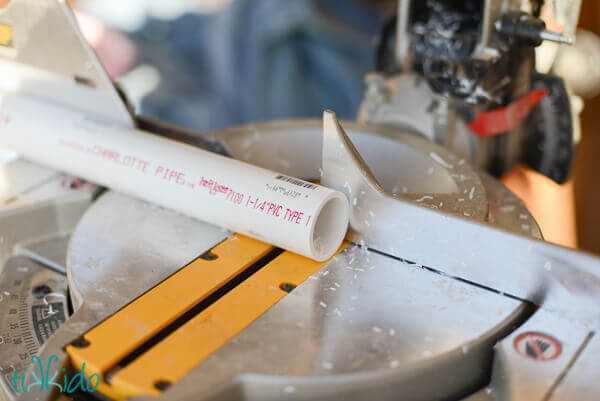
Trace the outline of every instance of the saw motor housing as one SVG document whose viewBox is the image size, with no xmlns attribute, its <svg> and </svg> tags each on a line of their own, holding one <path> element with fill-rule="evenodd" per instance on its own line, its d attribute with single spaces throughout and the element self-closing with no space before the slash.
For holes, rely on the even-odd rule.
<svg viewBox="0 0 600 401">
<path fill-rule="evenodd" d="M 571 39 L 546 29 L 546 23 L 541 19 L 542 1 L 479 0 L 453 1 L 430 0 L 424 1 L 399 0 L 397 15 L 384 27 L 377 55 L 376 72 L 367 77 L 367 90 L 360 116 L 361 121 L 377 124 L 410 127 L 417 133 L 465 158 L 477 167 L 499 176 L 519 163 L 524 163 L 559 183 L 567 179 L 573 155 L 576 124 L 569 95 L 561 78 L 547 74 L 539 74 L 536 70 L 536 47 L 546 40 L 569 44 Z M 553 124 L 544 124 L 549 119 Z"/>
</svg>

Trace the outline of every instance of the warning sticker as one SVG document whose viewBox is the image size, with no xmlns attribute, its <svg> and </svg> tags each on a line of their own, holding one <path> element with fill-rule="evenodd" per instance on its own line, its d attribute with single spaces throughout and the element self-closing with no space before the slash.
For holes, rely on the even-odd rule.
<svg viewBox="0 0 600 401">
<path fill-rule="evenodd" d="M 525 357 L 539 361 L 549 361 L 557 358 L 561 353 L 561 345 L 559 341 L 548 335 L 536 332 L 528 332 L 520 335 L 514 340 L 514 348 L 519 354 Z"/>
<path fill-rule="evenodd" d="M 2 46 L 9 47 L 13 47 L 13 34 L 12 27 L 8 25 L 0 23 L 0 45 Z"/>
</svg>

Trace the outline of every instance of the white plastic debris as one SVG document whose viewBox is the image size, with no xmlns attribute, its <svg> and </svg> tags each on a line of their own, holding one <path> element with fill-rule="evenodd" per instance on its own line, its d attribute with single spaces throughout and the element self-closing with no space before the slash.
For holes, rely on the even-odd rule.
<svg viewBox="0 0 600 401">
<path fill-rule="evenodd" d="M 429 155 L 431 158 L 439 164 L 447 169 L 452 169 L 453 167 L 452 165 L 443 160 L 440 156 L 433 152 L 430 152 Z"/>
</svg>

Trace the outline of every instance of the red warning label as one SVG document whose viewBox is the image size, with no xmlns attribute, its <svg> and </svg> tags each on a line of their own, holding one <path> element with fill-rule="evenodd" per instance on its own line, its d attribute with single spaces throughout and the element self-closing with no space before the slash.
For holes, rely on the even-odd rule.
<svg viewBox="0 0 600 401">
<path fill-rule="evenodd" d="M 548 335 L 536 332 L 528 332 L 520 335 L 514 340 L 514 348 L 519 354 L 525 357 L 539 361 L 548 361 L 556 359 L 561 353 L 561 345 L 559 341 Z"/>
</svg>

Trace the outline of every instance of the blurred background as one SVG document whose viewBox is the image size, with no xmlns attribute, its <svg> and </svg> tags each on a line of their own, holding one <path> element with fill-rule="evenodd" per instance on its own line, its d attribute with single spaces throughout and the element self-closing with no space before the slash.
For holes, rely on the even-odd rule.
<svg viewBox="0 0 600 401">
<path fill-rule="evenodd" d="M 71 2 L 77 11 L 82 29 L 112 77 L 118 82 L 137 112 L 202 131 L 221 129 L 232 125 L 272 119 L 319 116 L 324 108 L 333 108 L 342 118 L 355 119 L 364 91 L 364 75 L 374 69 L 375 49 L 382 22 L 394 12 L 395 2 L 383 0 L 338 1 L 334 0 L 283 1 L 275 0 L 240 1 L 218 0 L 80 0 Z M 588 31 L 578 33 L 578 47 L 586 49 L 563 58 L 560 68 L 574 77 L 570 83 L 578 87 L 577 93 L 584 101 L 581 117 L 582 135 L 571 177 L 567 183 L 561 186 L 526 169 L 513 173 L 518 178 L 504 180 L 527 204 L 540 224 L 547 240 L 600 254 L 600 187 L 597 176 L 600 172 L 600 98 L 588 77 L 600 75 L 600 69 L 577 70 L 585 63 L 576 57 L 587 57 L 587 65 L 600 65 L 600 41 L 592 33 L 600 34 L 600 1 L 583 0 L 579 27 Z"/>
<path fill-rule="evenodd" d="M 600 163 L 600 95 L 586 100 L 582 116 L 582 139 L 575 162 L 573 177 L 575 192 L 579 246 L 583 249 L 596 253 L 600 253 L 600 187 L 599 183 Z M 579 27 L 600 35 L 600 3 L 596 0 L 583 0 Z"/>
</svg>

